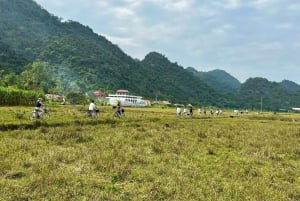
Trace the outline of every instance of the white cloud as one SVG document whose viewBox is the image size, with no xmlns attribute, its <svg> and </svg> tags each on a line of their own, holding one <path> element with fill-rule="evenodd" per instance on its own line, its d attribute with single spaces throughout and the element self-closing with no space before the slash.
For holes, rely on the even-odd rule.
<svg viewBox="0 0 300 201">
<path fill-rule="evenodd" d="M 228 1 L 224 3 L 227 3 L 225 4 L 225 8 L 231 9 L 235 9 L 239 7 L 240 5 L 240 0 L 226 0 Z"/>
<path fill-rule="evenodd" d="M 253 6 L 257 9 L 263 9 L 267 7 L 270 7 L 276 4 L 277 2 L 277 0 L 253 0 L 255 1 L 251 2 L 252 6 Z"/>
<path fill-rule="evenodd" d="M 261 43 L 260 48 L 263 52 L 264 51 L 273 51 L 282 50 L 283 48 L 283 44 L 279 42 L 272 42 L 268 43 L 262 44 Z"/>
<path fill-rule="evenodd" d="M 191 3 L 193 3 L 185 0 L 181 0 L 179 1 L 178 1 L 170 3 L 166 3 L 164 7 L 165 9 L 173 11 L 185 11 L 189 9 L 190 9 Z"/>
<path fill-rule="evenodd" d="M 211 4 L 216 7 L 218 8 L 225 9 L 236 9 L 240 7 L 241 5 L 242 7 L 242 4 L 240 0 L 221 0 L 217 1 L 212 1 Z"/>
<path fill-rule="evenodd" d="M 212 32 L 212 33 L 224 35 L 225 34 L 232 30 L 234 27 L 234 26 L 230 24 L 227 24 L 223 25 L 219 27 L 213 29 Z"/>
<path fill-rule="evenodd" d="M 134 17 L 135 17 L 135 13 L 131 10 L 127 8 L 121 7 L 117 8 L 112 9 L 112 11 L 113 17 L 118 18 L 118 19 L 123 21 L 124 20 L 130 19 Z"/>
<path fill-rule="evenodd" d="M 286 22 L 288 23 L 281 23 L 276 25 L 275 28 L 280 30 L 284 30 L 291 29 L 294 27 L 292 23 Z"/>
<path fill-rule="evenodd" d="M 300 3 L 291 3 L 293 4 L 289 4 L 287 7 L 289 10 L 294 11 L 300 11 Z"/>
</svg>

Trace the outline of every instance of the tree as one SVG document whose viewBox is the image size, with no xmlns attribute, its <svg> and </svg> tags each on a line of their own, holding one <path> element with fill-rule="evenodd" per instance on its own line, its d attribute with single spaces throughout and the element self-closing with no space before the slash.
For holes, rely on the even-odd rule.
<svg viewBox="0 0 300 201">
<path fill-rule="evenodd" d="M 66 96 L 68 102 L 72 104 L 83 104 L 85 101 L 85 96 L 82 92 L 78 91 L 70 91 Z"/>
<path fill-rule="evenodd" d="M 54 88 L 55 88 L 55 81 L 53 77 L 53 68 L 46 62 L 36 61 L 26 66 L 25 69 L 21 74 L 20 80 L 19 83 L 19 87 L 24 89 L 31 90 L 41 90 L 45 93 L 48 93 L 49 89 Z"/>
</svg>

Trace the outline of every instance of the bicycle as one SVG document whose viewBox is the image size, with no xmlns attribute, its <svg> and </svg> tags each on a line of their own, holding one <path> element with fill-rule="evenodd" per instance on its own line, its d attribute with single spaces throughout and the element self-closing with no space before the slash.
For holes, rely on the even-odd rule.
<svg viewBox="0 0 300 201">
<path fill-rule="evenodd" d="M 42 110 L 38 111 L 34 109 L 31 113 L 30 111 L 29 120 L 38 119 L 50 119 L 50 114 L 48 108 L 43 108 Z"/>
<path fill-rule="evenodd" d="M 91 118 L 98 118 L 100 115 L 100 110 L 98 109 L 96 109 L 91 111 L 89 110 L 87 111 L 86 116 L 86 117 Z"/>
<path fill-rule="evenodd" d="M 125 116 L 125 112 L 124 109 L 122 109 L 120 110 L 115 112 L 113 115 L 114 118 L 123 118 Z"/>
</svg>

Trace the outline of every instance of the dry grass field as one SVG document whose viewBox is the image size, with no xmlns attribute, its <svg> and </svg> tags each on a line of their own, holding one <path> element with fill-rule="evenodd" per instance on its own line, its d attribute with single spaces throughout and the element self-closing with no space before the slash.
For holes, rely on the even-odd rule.
<svg viewBox="0 0 300 201">
<path fill-rule="evenodd" d="M 232 116 L 232 111 L 225 111 L 222 116 L 199 116 L 195 114 L 194 118 L 176 118 L 176 108 L 125 108 L 126 116 L 121 119 L 114 119 L 112 107 L 101 107 L 100 117 L 95 119 L 86 118 L 84 106 L 54 106 L 49 107 L 51 118 L 47 120 L 43 119 L 30 121 L 28 117 L 32 108 L 26 107 L 0 107 L 0 200 L 7 201 L 44 200 L 70 201 L 75 200 L 126 200 L 147 201 L 168 200 L 239 201 L 295 201 L 300 200 L 300 114 L 250 113 L 246 115 Z"/>
</svg>

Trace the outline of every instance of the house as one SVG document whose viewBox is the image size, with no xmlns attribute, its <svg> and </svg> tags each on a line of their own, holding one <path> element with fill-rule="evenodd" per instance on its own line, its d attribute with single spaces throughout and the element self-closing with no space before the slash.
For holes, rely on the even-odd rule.
<svg viewBox="0 0 300 201">
<path fill-rule="evenodd" d="M 64 96 L 56 94 L 47 94 L 44 96 L 48 99 L 55 100 L 61 100 L 65 97 Z"/>
<path fill-rule="evenodd" d="M 96 99 L 101 100 L 105 98 L 106 96 L 107 95 L 103 92 L 99 90 L 96 91 L 92 93 L 98 98 Z"/>
</svg>

